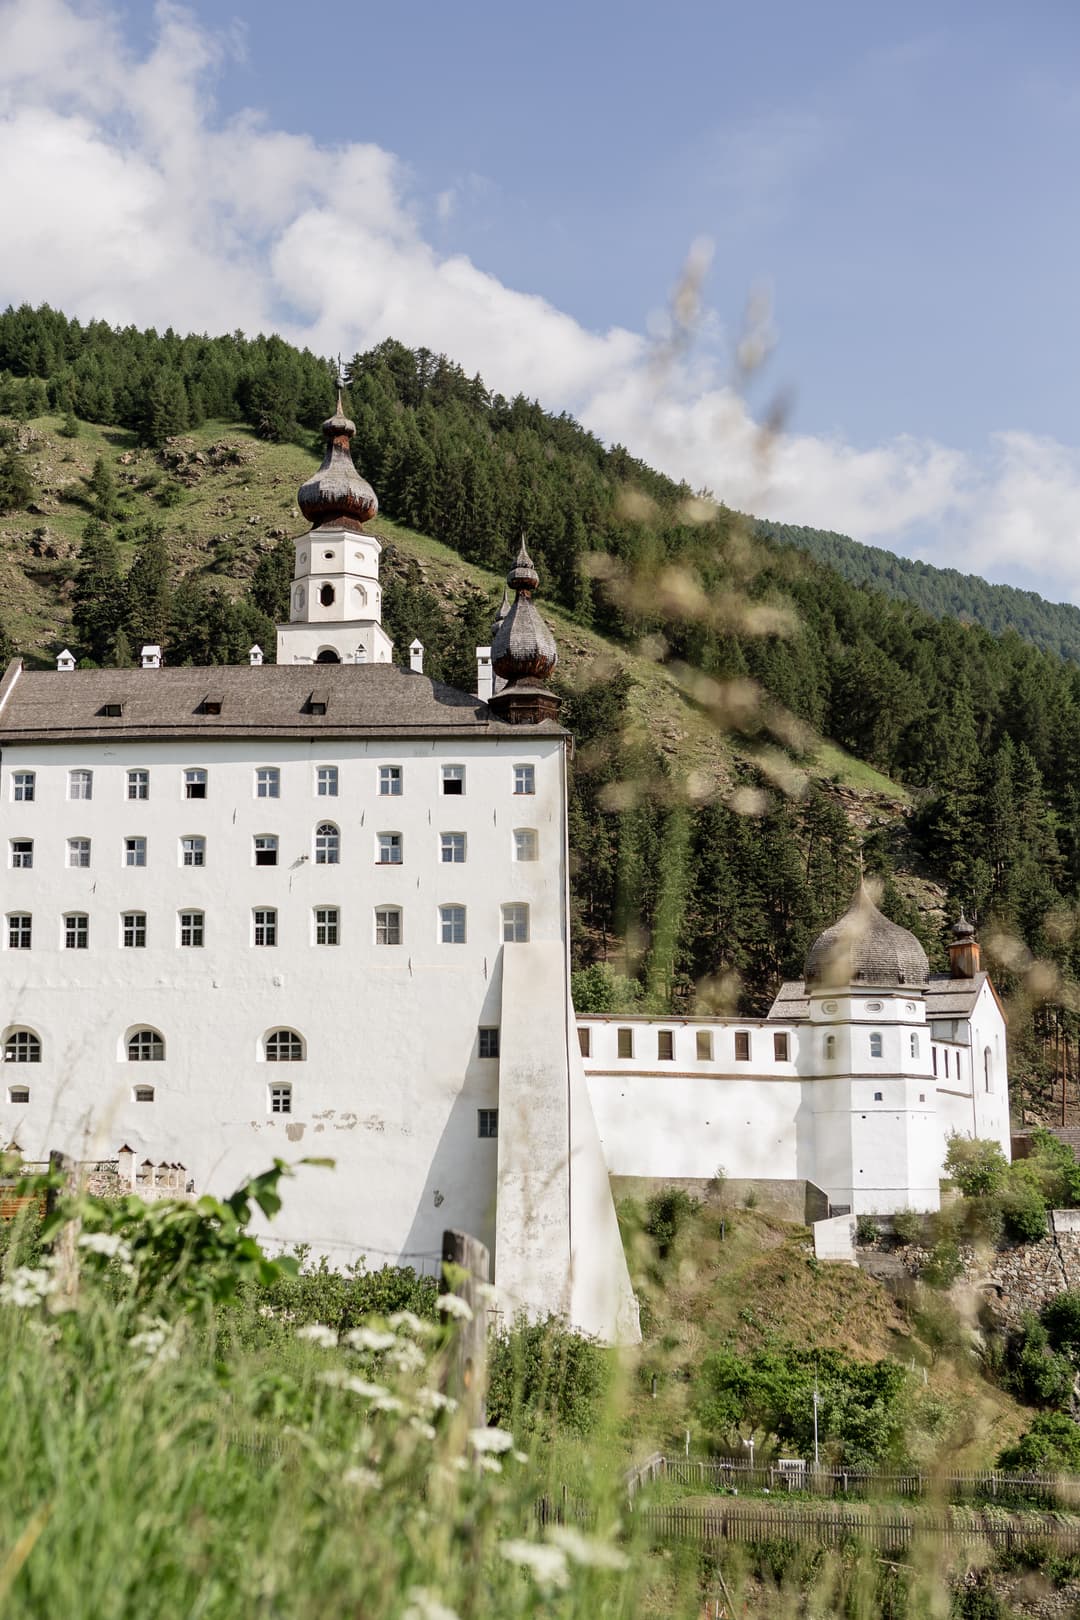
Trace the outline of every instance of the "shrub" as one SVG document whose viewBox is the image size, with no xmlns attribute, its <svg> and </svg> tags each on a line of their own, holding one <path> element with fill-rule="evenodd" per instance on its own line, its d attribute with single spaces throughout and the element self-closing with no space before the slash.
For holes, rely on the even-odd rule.
<svg viewBox="0 0 1080 1620">
<path fill-rule="evenodd" d="M 1052 1350 L 1047 1331 L 1034 1315 L 1025 1314 L 1020 1330 L 1008 1338 L 1005 1359 L 1005 1384 L 1029 1404 L 1048 1407 L 1061 1406 L 1070 1399 L 1074 1380 L 1074 1368 L 1068 1358 Z"/>
<path fill-rule="evenodd" d="M 671 1186 L 651 1196 L 646 1205 L 645 1229 L 656 1243 L 659 1255 L 664 1258 L 669 1254 L 680 1231 L 688 1219 L 693 1218 L 700 1210 L 700 1204 L 683 1189 Z"/>
<path fill-rule="evenodd" d="M 913 1211 L 901 1211 L 893 1217 L 893 1231 L 896 1238 L 900 1243 L 906 1245 L 919 1242 L 925 1234 L 925 1217 Z"/>
<path fill-rule="evenodd" d="M 1045 1412 L 1036 1416 L 1030 1427 L 1017 1442 L 1002 1449 L 997 1458 L 997 1467 L 1014 1472 L 1080 1472 L 1080 1426 L 1070 1416 L 1060 1412 Z"/>
<path fill-rule="evenodd" d="M 1008 1164 L 998 1143 L 993 1141 L 955 1136 L 950 1137 L 945 1163 L 947 1173 L 967 1198 L 996 1192 L 1004 1185 L 1008 1169 Z"/>
<path fill-rule="evenodd" d="M 1010 1179 L 1034 1179 L 1046 1202 L 1053 1207 L 1073 1207 L 1080 1203 L 1080 1164 L 1073 1149 L 1046 1129 L 1039 1127 L 1032 1132 L 1031 1152 L 1026 1160 L 1021 1160 L 1012 1169 Z"/>
<path fill-rule="evenodd" d="M 1002 1195 L 1001 1204 L 1004 1232 L 1014 1242 L 1025 1243 L 1038 1241 L 1046 1235 L 1047 1225 L 1047 1206 L 1043 1197 L 1033 1188 L 1013 1185 Z"/>
<path fill-rule="evenodd" d="M 554 1316 L 533 1323 L 519 1316 L 510 1331 L 493 1337 L 489 1348 L 489 1381 L 487 1407 L 489 1422 L 522 1433 L 539 1433 L 548 1438 L 559 1428 L 585 1437 L 596 1426 L 601 1400 L 608 1386 L 609 1361 L 597 1340 L 569 1330 L 562 1319 Z"/>
<path fill-rule="evenodd" d="M 993 1588 L 988 1571 L 973 1572 L 953 1589 L 950 1613 L 952 1620 L 1006 1620 L 1007 1613 Z"/>
<path fill-rule="evenodd" d="M 870 1245 L 877 1241 L 881 1234 L 879 1223 L 870 1215 L 861 1215 L 856 1218 L 856 1240 L 859 1245 Z"/>
<path fill-rule="evenodd" d="M 1067 1290 L 1048 1301 L 1040 1312 L 1040 1321 L 1047 1331 L 1052 1348 L 1068 1356 L 1076 1366 L 1080 1368 L 1080 1290 Z"/>
<path fill-rule="evenodd" d="M 963 1264 L 957 1243 L 948 1237 L 938 1239 L 934 1245 L 928 1262 L 922 1272 L 923 1279 L 932 1287 L 944 1289 L 949 1287 L 963 1271 Z"/>
</svg>

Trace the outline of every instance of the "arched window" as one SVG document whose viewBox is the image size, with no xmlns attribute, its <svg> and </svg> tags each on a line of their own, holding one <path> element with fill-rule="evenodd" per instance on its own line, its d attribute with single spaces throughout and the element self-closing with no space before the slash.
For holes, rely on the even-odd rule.
<svg viewBox="0 0 1080 1620">
<path fill-rule="evenodd" d="M 10 1103 L 17 1104 L 28 1104 L 30 1100 L 30 1092 L 27 1086 L 14 1085 L 8 1088 L 8 1099 Z"/>
<path fill-rule="evenodd" d="M 883 1040 L 881 1032 L 871 1032 L 869 1039 L 869 1053 L 871 1058 L 881 1058 L 883 1054 Z"/>
<path fill-rule="evenodd" d="M 914 1059 L 918 1059 L 919 1055 L 919 1039 L 917 1033 L 913 1032 L 910 1035 L 910 1056 Z"/>
<path fill-rule="evenodd" d="M 340 856 L 340 834 L 336 825 L 325 821 L 316 827 L 315 838 L 315 864 L 338 864 Z"/>
<path fill-rule="evenodd" d="M 362 585 L 356 585 L 354 588 L 354 593 L 357 598 L 358 605 L 362 607 L 366 607 L 368 599 L 366 591 Z"/>
<path fill-rule="evenodd" d="M 282 1028 L 272 1031 L 265 1039 L 265 1056 L 267 1062 L 295 1062 L 304 1060 L 304 1047 L 302 1039 L 294 1030 Z"/>
<path fill-rule="evenodd" d="M 27 1029 L 14 1029 L 6 1036 L 3 1051 L 3 1061 L 13 1063 L 40 1063 L 42 1050 L 40 1038 L 34 1031 Z"/>
<path fill-rule="evenodd" d="M 334 586 L 329 583 L 324 583 L 320 588 L 319 597 L 321 605 L 326 606 L 333 605 L 336 594 Z"/>
<path fill-rule="evenodd" d="M 150 1028 L 136 1029 L 128 1036 L 126 1046 L 127 1060 L 132 1062 L 153 1061 L 163 1061 L 165 1056 L 165 1042 L 160 1032 Z"/>
<path fill-rule="evenodd" d="M 332 648 L 324 648 L 317 654 L 315 662 L 318 664 L 337 664 L 341 662 L 339 654 Z"/>
<path fill-rule="evenodd" d="M 836 1055 L 836 1038 L 835 1034 L 826 1034 L 824 1041 L 824 1057 L 827 1059 L 834 1059 Z"/>
<path fill-rule="evenodd" d="M 984 1047 L 984 1084 L 985 1092 L 989 1094 L 993 1092 L 992 1057 L 990 1046 Z"/>
</svg>

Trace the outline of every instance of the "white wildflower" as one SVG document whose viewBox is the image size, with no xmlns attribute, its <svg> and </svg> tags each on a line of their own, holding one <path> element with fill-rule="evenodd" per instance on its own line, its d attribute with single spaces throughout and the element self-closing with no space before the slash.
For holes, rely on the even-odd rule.
<svg viewBox="0 0 1080 1620">
<path fill-rule="evenodd" d="M 499 1543 L 499 1552 L 506 1560 L 526 1567 L 539 1586 L 546 1588 L 563 1588 L 569 1583 L 569 1574 L 565 1553 L 558 1547 L 520 1540 L 512 1540 Z"/>
<path fill-rule="evenodd" d="M 416 1391 L 416 1400 L 418 1404 L 432 1410 L 452 1412 L 456 1410 L 457 1402 L 452 1398 L 433 1388 L 423 1387 Z"/>
<path fill-rule="evenodd" d="M 402 1620 L 459 1620 L 457 1613 L 445 1605 L 430 1589 L 415 1587 L 409 1590 L 410 1607 L 403 1612 Z"/>
<path fill-rule="evenodd" d="M 357 1377 L 346 1377 L 341 1386 L 362 1397 L 374 1401 L 389 1398 L 389 1392 L 384 1386 L 366 1381 Z"/>
<path fill-rule="evenodd" d="M 327 1349 L 337 1347 L 338 1337 L 335 1331 L 328 1326 L 318 1323 L 311 1323 L 296 1330 L 296 1338 L 310 1342 Z"/>
<path fill-rule="evenodd" d="M 481 1469 L 490 1473 L 502 1473 L 502 1464 L 497 1457 L 486 1455 L 481 1455 L 478 1460 Z"/>
<path fill-rule="evenodd" d="M 394 1332 L 384 1332 L 364 1327 L 351 1330 L 346 1336 L 346 1341 L 352 1348 L 378 1352 L 389 1349 L 397 1343 Z"/>
<path fill-rule="evenodd" d="M 498 1292 L 493 1284 L 486 1282 L 478 1282 L 474 1284 L 474 1291 L 479 1299 L 491 1303 L 496 1303 L 498 1296 Z"/>
<path fill-rule="evenodd" d="M 457 1318 L 463 1321 L 472 1321 L 473 1313 L 469 1305 L 461 1296 L 449 1293 L 438 1296 L 436 1303 L 437 1308 L 448 1316 Z"/>
<path fill-rule="evenodd" d="M 118 1258 L 123 1264 L 131 1261 L 131 1248 L 120 1235 L 103 1232 L 83 1232 L 78 1239 L 79 1247 L 108 1258 Z"/>
<path fill-rule="evenodd" d="M 529 1458 L 527 1454 L 519 1450 L 515 1450 L 512 1454 L 513 1460 L 521 1464 L 525 1464 L 529 1462 Z"/>
<path fill-rule="evenodd" d="M 133 1335 L 128 1341 L 129 1348 L 142 1353 L 144 1366 L 164 1364 L 179 1359 L 179 1347 L 176 1336 L 164 1322 L 156 1320 L 149 1323 L 139 1332 Z"/>
<path fill-rule="evenodd" d="M 363 1466 L 355 1466 L 347 1469 L 342 1476 L 344 1483 L 365 1490 L 376 1490 L 381 1488 L 382 1480 L 377 1471 Z"/>
<path fill-rule="evenodd" d="M 318 1381 L 332 1387 L 343 1388 L 350 1382 L 349 1377 L 343 1369 L 335 1368 L 320 1372 L 317 1376 Z"/>
<path fill-rule="evenodd" d="M 585 1536 L 573 1526 L 555 1525 L 548 1529 L 548 1540 L 562 1550 L 574 1562 L 584 1566 L 617 1571 L 626 1570 L 630 1561 L 623 1552 L 609 1543 L 594 1537 Z"/>
<path fill-rule="evenodd" d="M 436 1437 L 436 1430 L 433 1425 L 414 1415 L 409 1420 L 411 1427 L 426 1440 L 433 1441 Z"/>
<path fill-rule="evenodd" d="M 435 1326 L 432 1322 L 423 1320 L 410 1310 L 404 1309 L 391 1315 L 388 1319 L 389 1325 L 396 1330 L 404 1329 L 413 1334 L 420 1337 L 428 1335 L 434 1331 Z"/>
<path fill-rule="evenodd" d="M 55 1276 L 46 1268 L 34 1268 L 22 1266 L 13 1270 L 0 1288 L 0 1301 L 18 1308 L 31 1308 L 39 1304 L 53 1292 L 57 1286 Z"/>
<path fill-rule="evenodd" d="M 372 1409 L 390 1413 L 400 1413 L 404 1411 L 404 1403 L 397 1397 L 384 1393 L 372 1399 Z"/>
<path fill-rule="evenodd" d="M 398 1344 L 386 1354 L 388 1362 L 398 1371 L 404 1373 L 416 1372 L 426 1364 L 426 1358 L 422 1350 L 409 1340 Z"/>
<path fill-rule="evenodd" d="M 511 1450 L 514 1444 L 513 1435 L 506 1431 L 495 1427 L 469 1429 L 468 1440 L 477 1452 L 501 1453 Z"/>
</svg>

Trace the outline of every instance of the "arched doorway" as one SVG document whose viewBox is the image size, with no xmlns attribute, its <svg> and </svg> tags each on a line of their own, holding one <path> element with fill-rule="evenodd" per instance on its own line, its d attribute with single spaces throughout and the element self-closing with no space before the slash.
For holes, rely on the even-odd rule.
<svg viewBox="0 0 1080 1620">
<path fill-rule="evenodd" d="M 339 655 L 334 649 L 329 648 L 325 648 L 318 653 L 315 662 L 321 664 L 336 664 L 341 662 Z"/>
</svg>

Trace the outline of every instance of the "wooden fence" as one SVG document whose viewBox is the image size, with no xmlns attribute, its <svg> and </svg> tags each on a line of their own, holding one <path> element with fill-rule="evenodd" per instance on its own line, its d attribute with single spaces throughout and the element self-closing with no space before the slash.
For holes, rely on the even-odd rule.
<svg viewBox="0 0 1080 1620">
<path fill-rule="evenodd" d="M 1040 1502 L 1049 1506 L 1080 1507 L 1080 1476 L 1060 1474 L 1011 1474 L 997 1471 L 899 1472 L 875 1472 L 851 1469 L 781 1468 L 775 1465 L 751 1465 L 743 1460 L 706 1460 L 654 1455 L 626 1476 L 629 1495 L 648 1479 L 664 1477 L 676 1483 L 705 1490 L 740 1492 L 768 1491 L 777 1493 L 796 1491 L 816 1496 L 882 1500 L 891 1498 L 994 1502 Z"/>
<path fill-rule="evenodd" d="M 943 1514 L 907 1515 L 900 1512 L 862 1515 L 843 1511 L 814 1511 L 793 1505 L 746 1503 L 713 1508 L 675 1505 L 638 1508 L 632 1520 L 650 1539 L 657 1541 L 735 1542 L 756 1543 L 779 1540 L 837 1547 L 856 1541 L 883 1551 L 904 1551 L 914 1543 L 932 1543 L 948 1547 L 962 1547 L 980 1543 L 1004 1550 L 1017 1549 L 1035 1542 L 1051 1543 L 1056 1553 L 1080 1553 L 1080 1525 L 1066 1525 L 1046 1515 L 1033 1515 L 1020 1522 L 977 1515 L 961 1523 Z"/>
</svg>

